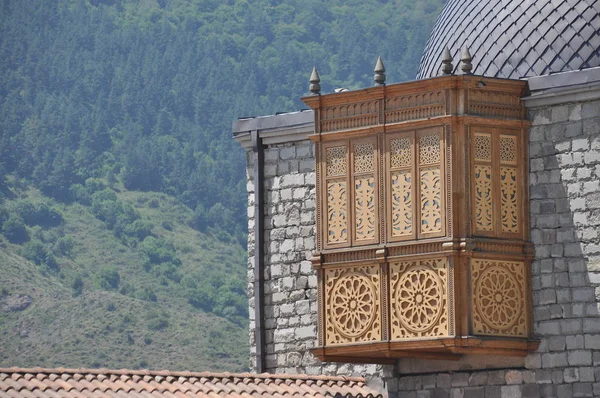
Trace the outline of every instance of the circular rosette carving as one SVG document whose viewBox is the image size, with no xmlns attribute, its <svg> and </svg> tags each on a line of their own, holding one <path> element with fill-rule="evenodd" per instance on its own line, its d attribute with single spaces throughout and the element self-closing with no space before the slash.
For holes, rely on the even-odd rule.
<svg viewBox="0 0 600 398">
<path fill-rule="evenodd" d="M 411 267 L 399 277 L 395 290 L 395 295 L 393 304 L 397 317 L 405 328 L 413 332 L 423 332 L 429 329 L 436 324 L 444 309 L 444 288 L 442 280 L 435 271 L 423 266 Z"/>
<path fill-rule="evenodd" d="M 495 329 L 504 330 L 513 326 L 520 316 L 522 309 L 523 297 L 517 280 L 511 273 L 502 267 L 498 266 L 493 266 L 484 270 L 481 274 L 476 285 L 474 298 L 476 307 L 484 322 Z"/>
<path fill-rule="evenodd" d="M 368 276 L 357 272 L 349 272 L 339 277 L 331 291 L 330 298 L 331 320 L 334 327 L 339 333 L 349 338 L 356 338 L 366 332 L 371 326 L 376 316 L 376 300 L 377 300 L 375 287 Z"/>
</svg>

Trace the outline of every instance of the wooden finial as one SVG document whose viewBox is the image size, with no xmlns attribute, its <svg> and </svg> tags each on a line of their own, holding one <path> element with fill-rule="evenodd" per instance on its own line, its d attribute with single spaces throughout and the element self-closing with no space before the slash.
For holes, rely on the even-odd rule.
<svg viewBox="0 0 600 398">
<path fill-rule="evenodd" d="M 320 93 L 321 88 L 320 83 L 320 77 L 316 68 L 314 66 L 310 77 L 310 83 L 309 88 L 312 96 L 313 95 L 319 95 Z"/>
<path fill-rule="evenodd" d="M 385 68 L 382 61 L 381 57 L 378 57 L 378 59 L 374 70 L 375 74 L 374 76 L 375 86 L 381 86 L 385 85 L 385 81 L 386 77 L 385 72 Z"/>
<path fill-rule="evenodd" d="M 446 75 L 451 74 L 453 70 L 452 57 L 450 51 L 448 47 L 446 47 L 442 55 L 442 71 L 444 75 Z"/>
<path fill-rule="evenodd" d="M 466 44 L 465 44 L 462 50 L 461 59 L 461 70 L 462 70 L 464 74 L 471 74 L 472 66 L 471 62 L 472 58 L 468 48 Z"/>
</svg>

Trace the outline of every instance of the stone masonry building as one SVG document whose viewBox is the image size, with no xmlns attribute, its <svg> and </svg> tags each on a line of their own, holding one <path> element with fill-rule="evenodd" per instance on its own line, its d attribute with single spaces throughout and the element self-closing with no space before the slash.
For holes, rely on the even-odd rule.
<svg viewBox="0 0 600 398">
<path fill-rule="evenodd" d="M 248 208 L 249 229 L 248 252 L 250 315 L 251 367 L 258 372 L 345 375 L 362 375 L 369 381 L 369 385 L 392 397 L 600 397 L 600 6 L 597 1 L 482 2 L 449 0 L 438 20 L 424 53 L 418 78 L 425 79 L 441 75 L 441 56 L 445 46 L 449 46 L 452 59 L 466 58 L 460 51 L 468 41 L 473 57 L 473 73 L 487 76 L 527 80 L 528 90 L 522 99 L 529 122 L 529 229 L 533 250 L 531 276 L 533 332 L 540 346 L 525 357 L 493 357 L 484 355 L 452 361 L 433 359 L 401 358 L 392 364 L 322 363 L 309 350 L 318 345 L 318 279 L 311 260 L 316 248 L 316 162 L 315 145 L 309 138 L 315 131 L 313 110 L 238 120 L 233 125 L 233 135 L 247 150 Z M 452 71 L 460 75 L 458 62 Z"/>
</svg>

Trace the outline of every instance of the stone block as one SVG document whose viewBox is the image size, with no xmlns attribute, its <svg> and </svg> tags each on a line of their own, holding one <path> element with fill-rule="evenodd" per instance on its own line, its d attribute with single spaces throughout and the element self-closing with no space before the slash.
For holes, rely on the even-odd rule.
<svg viewBox="0 0 600 398">
<path fill-rule="evenodd" d="M 451 376 L 451 383 L 452 387 L 461 387 L 468 386 L 469 384 L 469 374 L 465 373 L 457 373 L 452 375 Z"/>
<path fill-rule="evenodd" d="M 557 335 L 561 334 L 560 333 L 560 323 L 557 321 L 545 321 L 539 323 L 536 329 L 536 333 L 542 336 Z"/>
<path fill-rule="evenodd" d="M 573 396 L 573 392 L 572 385 L 568 384 L 565 384 L 557 386 L 556 390 L 557 398 L 572 398 Z"/>
<path fill-rule="evenodd" d="M 481 386 L 483 387 L 470 387 L 464 388 L 463 393 L 463 398 L 483 398 L 486 396 L 485 393 L 485 387 Z"/>
<path fill-rule="evenodd" d="M 566 346 L 566 340 L 565 336 L 553 336 L 548 339 L 548 349 L 551 351 L 564 351 Z M 509 384 L 519 384 L 517 383 L 508 383 L 508 381 L 506 382 Z"/>
<path fill-rule="evenodd" d="M 288 160 L 296 157 L 296 150 L 295 146 L 287 146 L 289 147 L 284 147 L 280 148 L 279 153 L 279 155 L 280 159 L 284 160 Z"/>
<path fill-rule="evenodd" d="M 506 381 L 505 380 L 505 372 L 501 370 L 495 370 L 497 371 L 492 371 L 488 372 L 488 380 L 487 384 L 490 385 L 504 385 Z"/>
<path fill-rule="evenodd" d="M 563 378 L 566 383 L 571 383 L 578 382 L 579 380 L 579 369 L 577 368 L 565 368 L 563 372 Z"/>
<path fill-rule="evenodd" d="M 442 388 L 450 388 L 451 386 L 451 378 L 449 374 L 438 374 L 436 378 L 436 381 L 437 387 Z"/>
<path fill-rule="evenodd" d="M 537 398 L 541 396 L 540 386 L 536 384 L 527 384 L 522 387 L 521 393 L 522 391 L 522 397 L 525 398 Z"/>
<path fill-rule="evenodd" d="M 501 398 L 522 398 L 521 386 L 512 385 L 510 386 L 502 386 L 501 389 Z"/>
<path fill-rule="evenodd" d="M 595 301 L 595 293 L 593 288 L 586 288 L 580 287 L 582 288 L 574 288 L 572 291 L 573 301 L 576 302 L 590 302 Z"/>
<path fill-rule="evenodd" d="M 592 355 L 591 351 L 580 350 L 568 351 L 568 362 L 570 366 L 587 366 L 592 365 Z"/>
<path fill-rule="evenodd" d="M 553 384 L 561 384 L 564 382 L 564 378 L 563 371 L 559 369 L 555 370 L 552 370 L 552 380 Z"/>
<path fill-rule="evenodd" d="M 569 336 L 566 336 L 566 344 L 567 350 L 571 350 L 584 348 L 584 336 L 582 335 L 573 335 Z"/>
<path fill-rule="evenodd" d="M 485 386 L 484 390 L 485 394 L 484 396 L 487 398 L 501 398 L 501 387 L 499 386 Z"/>
<path fill-rule="evenodd" d="M 593 397 L 593 392 L 592 383 L 583 383 L 579 382 L 581 383 L 574 383 L 573 386 L 573 397 Z"/>
<path fill-rule="evenodd" d="M 560 321 L 561 326 L 561 330 L 563 334 L 575 334 L 579 332 L 581 332 L 582 327 L 581 320 L 577 319 L 565 319 Z"/>
<path fill-rule="evenodd" d="M 592 367 L 583 367 L 579 368 L 579 381 L 584 382 L 593 382 L 595 381 L 594 368 Z"/>
<path fill-rule="evenodd" d="M 478 372 L 471 374 L 469 377 L 469 383 L 467 383 L 471 386 L 482 386 L 487 384 L 488 378 L 488 373 L 486 372 Z"/>
<path fill-rule="evenodd" d="M 505 380 L 507 385 L 509 385 L 522 384 L 523 380 L 523 376 L 521 371 L 511 370 L 510 370 L 505 373 Z"/>
<path fill-rule="evenodd" d="M 316 326 L 310 326 L 306 327 L 301 327 L 296 329 L 295 331 L 295 335 L 296 339 L 301 340 L 314 339 L 316 336 Z"/>
<path fill-rule="evenodd" d="M 567 358 L 567 354 L 563 352 L 564 353 L 550 353 L 542 354 L 542 368 L 548 368 L 565 367 L 568 365 Z"/>
</svg>

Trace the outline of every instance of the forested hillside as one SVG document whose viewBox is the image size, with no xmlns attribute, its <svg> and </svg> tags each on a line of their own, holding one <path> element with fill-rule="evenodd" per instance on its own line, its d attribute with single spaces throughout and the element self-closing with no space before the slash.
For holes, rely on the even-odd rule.
<svg viewBox="0 0 600 398">
<path fill-rule="evenodd" d="M 301 109 L 299 97 L 307 93 L 308 77 L 314 64 L 319 68 L 324 93 L 336 87 L 360 88 L 372 85 L 373 68 L 378 55 L 384 59 L 389 83 L 413 79 L 424 43 L 444 0 L 338 0 L 328 1 L 306 0 L 3 0 L 0 4 L 0 271 L 5 276 L 0 281 L 0 365 L 147 367 L 243 369 L 246 355 L 245 243 L 246 239 L 244 153 L 231 138 L 231 121 L 238 117 Z M 194 359 L 159 360 L 162 354 L 142 356 L 143 360 L 131 361 L 132 350 L 156 350 L 157 339 L 175 352 L 186 352 L 184 341 L 192 341 L 198 332 L 196 343 L 210 345 Z M 103 336 L 109 343 L 101 356 L 91 354 L 90 342 Z M 94 328 L 105 332 L 76 333 L 82 319 Z M 64 312 L 81 313 L 83 318 L 59 316 L 62 302 Z M 196 324 L 182 324 L 184 319 L 202 319 Z M 238 350 L 220 346 L 232 341 Z M 40 332 L 52 324 L 55 332 Z M 105 337 L 119 330 L 113 339 Z M 93 313 L 80 308 L 95 308 Z"/>
</svg>

